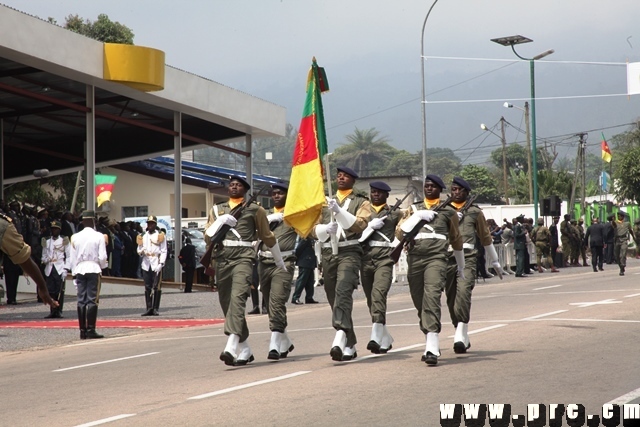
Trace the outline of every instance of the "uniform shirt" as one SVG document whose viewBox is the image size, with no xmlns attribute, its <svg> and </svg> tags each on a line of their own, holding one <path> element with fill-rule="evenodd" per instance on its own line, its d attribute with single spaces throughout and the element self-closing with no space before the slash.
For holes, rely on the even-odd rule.
<svg viewBox="0 0 640 427">
<path fill-rule="evenodd" d="M 487 246 L 493 244 L 493 239 L 489 231 L 486 220 L 481 208 L 476 205 L 471 205 L 464 214 L 458 225 L 459 230 L 462 237 L 463 244 L 463 248 L 467 250 L 465 253 L 471 253 L 468 251 L 475 251 L 476 236 L 477 236 L 482 246 Z M 456 210 L 459 212 L 462 208 Z"/>
<path fill-rule="evenodd" d="M 0 245 L 0 250 L 7 255 L 14 264 L 21 264 L 28 260 L 31 254 L 31 248 L 27 245 L 25 243 L 21 234 L 16 229 L 9 218 L 2 213 L 0 216 L 0 236 L 1 240 Z"/>
<path fill-rule="evenodd" d="M 44 272 L 46 276 L 50 275 L 54 267 L 59 274 L 62 274 L 64 269 L 69 269 L 70 253 L 70 248 L 69 239 L 60 235 L 56 238 L 52 237 L 42 239 L 42 257 L 41 261 L 45 266 Z"/>
<path fill-rule="evenodd" d="M 142 242 L 138 245 L 137 252 L 142 258 L 141 267 L 143 271 L 156 271 L 159 264 L 164 264 L 167 256 L 167 245 L 165 235 L 161 233 L 157 229 L 152 232 L 147 231 L 141 238 Z"/>
<path fill-rule="evenodd" d="M 628 242 L 629 238 L 630 228 L 630 222 L 617 222 L 615 228 L 615 243 L 620 244 Z"/>
<path fill-rule="evenodd" d="M 515 226 L 514 235 L 515 239 L 514 248 L 520 250 L 525 249 L 526 247 L 526 230 L 522 224 L 518 223 Z"/>
<path fill-rule="evenodd" d="M 85 227 L 83 230 L 75 234 L 71 237 L 70 260 L 70 266 L 73 275 L 92 273 L 101 273 L 103 268 L 106 268 L 108 264 L 105 236 L 101 233 L 89 227 Z"/>
<path fill-rule="evenodd" d="M 544 245 L 549 245 L 550 237 L 550 233 L 549 229 L 545 226 L 544 225 L 540 225 L 534 229 L 533 236 L 537 245 L 539 244 Z"/>
<path fill-rule="evenodd" d="M 294 229 L 283 221 L 279 221 L 276 226 L 276 223 L 270 223 L 270 227 L 278 242 L 282 253 L 292 251 L 294 251 L 297 238 L 297 234 Z M 283 259 L 290 261 L 295 261 L 295 256 L 292 252 L 291 254 L 283 256 Z M 261 257 L 261 261 L 266 261 L 269 263 L 274 262 L 272 258 L 266 258 Z M 268 212 L 270 214 L 275 213 L 275 209 L 271 208 Z M 265 250 L 269 249 L 262 245 L 262 250 Z"/>
<path fill-rule="evenodd" d="M 423 233 L 434 233 L 445 236 L 446 240 L 429 238 L 423 239 L 417 239 L 411 249 L 409 249 L 408 254 L 420 256 L 425 255 L 431 255 L 435 253 L 440 253 L 444 256 L 446 256 L 449 244 L 455 250 L 462 250 L 463 246 L 462 237 L 459 230 L 459 223 L 457 214 L 455 209 L 450 206 L 448 206 L 438 212 L 434 219 L 430 222 L 425 224 L 420 232 Z M 409 215 L 402 221 L 400 221 L 396 230 L 396 235 L 399 239 L 403 237 L 402 224 L 411 215 Z M 416 204 L 412 205 L 412 211 L 423 210 L 428 209 L 424 201 Z"/>
<path fill-rule="evenodd" d="M 276 242 L 276 237 L 270 229 L 266 211 L 256 203 L 253 203 L 244 209 L 235 227 L 231 228 L 225 236 L 225 240 L 249 242 L 254 242 L 260 240 L 268 247 L 274 246 Z M 214 258 L 223 257 L 232 259 L 243 257 L 255 258 L 255 251 L 253 247 L 249 246 L 225 246 L 224 243 L 222 248 L 216 248 L 213 255 Z M 213 223 L 219 216 L 230 213 L 232 209 L 228 201 L 215 205 L 212 209 L 209 216 L 209 225 Z M 209 236 L 205 236 L 205 240 L 208 245 L 210 240 Z M 214 214 L 213 209 L 217 209 Z"/>
<path fill-rule="evenodd" d="M 393 250 L 393 247 L 381 247 L 369 245 L 368 241 L 390 243 L 395 240 L 395 231 L 398 224 L 406 215 L 408 212 L 398 209 L 392 212 L 389 205 L 385 204 L 377 213 L 375 208 L 372 209 L 370 219 L 386 217 L 383 226 L 379 229 L 374 231 L 363 245 L 364 252 L 376 258 L 388 257 Z"/>
<path fill-rule="evenodd" d="M 356 220 L 353 225 L 346 230 L 343 230 L 338 226 L 338 235 L 339 241 L 357 241 L 367 226 L 371 213 L 371 206 L 369 200 L 361 196 L 357 196 L 352 192 L 341 201 L 336 194 L 333 198 L 337 201 L 339 206 L 344 209 L 346 205 L 346 211 L 355 216 Z M 322 211 L 321 224 L 328 224 L 331 220 L 331 211 L 325 206 Z M 361 251 L 361 245 L 358 244 L 339 248 L 339 251 L 356 250 Z M 323 247 L 322 252 L 326 254 L 331 253 L 331 248 Z M 312 235 L 316 238 L 318 237 L 313 230 Z"/>
</svg>

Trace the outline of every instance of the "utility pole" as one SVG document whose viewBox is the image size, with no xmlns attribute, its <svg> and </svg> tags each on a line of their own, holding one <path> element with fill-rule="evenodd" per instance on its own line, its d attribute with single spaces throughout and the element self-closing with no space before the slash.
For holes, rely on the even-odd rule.
<svg viewBox="0 0 640 427">
<path fill-rule="evenodd" d="M 532 158 L 531 143 L 530 124 L 529 107 L 529 103 L 525 102 L 524 106 L 525 114 L 526 137 L 527 143 L 527 152 L 528 170 L 529 192 L 529 204 L 533 203 L 533 181 Z"/>
<path fill-rule="evenodd" d="M 582 183 L 582 203 L 581 201 L 582 211 L 584 211 L 585 186 L 585 182 L 584 178 L 586 174 L 585 167 L 585 153 L 586 141 L 584 140 L 585 132 L 577 135 L 581 139 L 578 147 L 576 160 L 570 202 L 569 200 L 568 213 L 573 217 L 574 206 L 575 202 L 576 190 L 578 182 L 579 173 L 580 171 L 580 180 Z"/>
<path fill-rule="evenodd" d="M 582 183 L 582 195 L 581 208 L 581 212 L 583 216 L 585 215 L 586 205 L 586 137 L 586 133 L 579 134 L 580 140 L 581 157 L 582 163 L 581 161 L 582 171 L 581 177 Z"/>
<path fill-rule="evenodd" d="M 503 170 L 503 183 L 506 203 L 509 204 L 508 193 L 507 167 L 506 156 L 506 148 L 505 125 L 505 120 L 502 116 L 500 120 L 501 124 L 501 134 L 502 148 Z"/>
</svg>

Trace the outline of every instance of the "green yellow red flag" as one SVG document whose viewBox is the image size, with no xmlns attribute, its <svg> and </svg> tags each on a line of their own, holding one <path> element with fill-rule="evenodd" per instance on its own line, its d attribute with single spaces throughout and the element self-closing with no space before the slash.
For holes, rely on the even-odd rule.
<svg viewBox="0 0 640 427">
<path fill-rule="evenodd" d="M 293 228 L 303 237 L 307 236 L 320 217 L 325 200 L 323 184 L 323 173 L 322 160 L 328 151 L 323 112 L 321 93 L 330 90 L 324 69 L 318 66 L 314 57 L 308 74 L 306 100 L 294 150 L 290 180 L 284 212 L 284 221 Z"/>
<path fill-rule="evenodd" d="M 601 154 L 602 158 L 606 163 L 610 163 L 612 159 L 612 155 L 609 147 L 604 136 L 604 134 L 602 134 L 602 138 L 601 147 L 602 152 Z"/>
<path fill-rule="evenodd" d="M 96 197 L 98 208 L 105 202 L 110 200 L 117 177 L 112 175 L 95 175 L 95 185 Z"/>
</svg>

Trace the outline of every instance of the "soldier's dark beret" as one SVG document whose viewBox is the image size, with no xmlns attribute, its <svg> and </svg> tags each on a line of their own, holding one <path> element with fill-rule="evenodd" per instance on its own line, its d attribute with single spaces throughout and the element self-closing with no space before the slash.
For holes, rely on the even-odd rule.
<svg viewBox="0 0 640 427">
<path fill-rule="evenodd" d="M 284 191 L 288 191 L 289 184 L 287 182 L 283 181 L 279 181 L 271 185 L 272 189 L 276 189 L 276 188 L 284 190 Z"/>
<path fill-rule="evenodd" d="M 387 184 L 385 182 L 379 181 L 373 181 L 375 182 L 371 182 L 369 185 L 371 188 L 376 189 L 383 191 L 389 192 L 391 191 L 391 187 Z"/>
<path fill-rule="evenodd" d="M 239 181 L 248 191 L 251 187 L 251 186 L 248 181 L 244 178 L 238 175 L 230 175 L 229 178 L 229 182 L 233 181 L 234 180 Z"/>
<path fill-rule="evenodd" d="M 471 187 L 469 183 L 467 181 L 460 177 L 454 177 L 452 181 L 452 184 L 455 184 L 461 187 L 466 189 L 469 193 L 471 191 Z"/>
<path fill-rule="evenodd" d="M 438 176 L 434 174 L 430 174 L 426 176 L 425 181 L 431 181 L 436 184 L 442 189 L 446 189 L 446 187 L 442 179 Z"/>
<path fill-rule="evenodd" d="M 351 176 L 355 179 L 359 178 L 359 175 L 352 169 L 347 167 L 341 166 L 343 167 L 337 167 L 337 169 L 339 172 L 343 172 Z"/>
</svg>

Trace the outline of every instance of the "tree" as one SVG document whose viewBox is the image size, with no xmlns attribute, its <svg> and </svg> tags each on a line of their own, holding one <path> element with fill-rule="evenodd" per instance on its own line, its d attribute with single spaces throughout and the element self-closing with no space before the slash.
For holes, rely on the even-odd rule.
<svg viewBox="0 0 640 427">
<path fill-rule="evenodd" d="M 97 20 L 92 22 L 90 20 L 81 18 L 77 15 L 70 15 L 65 18 L 65 23 L 64 28 L 102 42 L 108 43 L 133 44 L 134 34 L 132 30 L 126 26 L 117 22 L 112 22 L 106 14 L 99 14 Z M 55 19 L 49 18 L 49 21 L 55 23 Z"/>
<path fill-rule="evenodd" d="M 525 146 L 518 144 L 510 144 L 506 146 L 506 164 L 508 173 L 514 168 L 528 173 L 528 151 Z M 538 170 L 551 169 L 557 155 L 556 153 L 550 153 L 545 149 L 538 146 L 536 150 L 537 154 Z M 502 148 L 499 148 L 491 152 L 490 157 L 491 162 L 499 169 L 502 170 L 503 166 Z"/>
<path fill-rule="evenodd" d="M 458 175 L 462 168 L 462 160 L 449 148 L 434 147 L 427 149 L 427 174 L 435 174 L 441 177 L 445 183 L 450 183 L 455 175 Z"/>
<path fill-rule="evenodd" d="M 472 189 L 472 194 L 477 196 L 476 201 L 479 203 L 489 203 L 496 204 L 501 202 L 501 198 L 498 192 L 495 179 L 491 175 L 487 168 L 474 165 L 465 165 L 460 172 L 461 177 L 469 183 Z"/>
<path fill-rule="evenodd" d="M 350 143 L 342 145 L 336 149 L 331 157 L 332 163 L 343 166 L 350 167 L 361 176 L 374 176 L 383 174 L 386 168 L 386 164 L 392 157 L 398 153 L 397 149 L 389 145 L 389 139 L 380 135 L 380 132 L 373 128 L 365 130 L 361 130 L 356 127 L 354 133 L 346 136 L 346 140 Z"/>
<path fill-rule="evenodd" d="M 382 175 L 389 176 L 408 175 L 413 176 L 422 174 L 422 157 L 420 152 L 413 154 L 401 149 L 387 164 L 387 166 Z"/>
<path fill-rule="evenodd" d="M 618 200 L 630 200 L 640 204 L 640 146 L 628 150 L 618 162 L 618 166 L 614 173 L 614 192 Z"/>
</svg>

